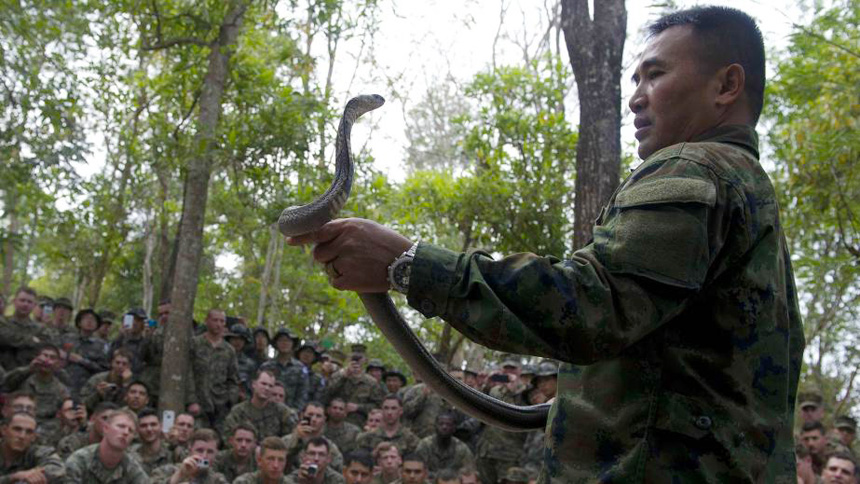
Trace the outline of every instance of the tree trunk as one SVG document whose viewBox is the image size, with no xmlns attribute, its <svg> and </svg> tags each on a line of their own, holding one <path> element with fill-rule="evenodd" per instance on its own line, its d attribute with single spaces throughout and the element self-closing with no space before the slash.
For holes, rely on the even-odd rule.
<svg viewBox="0 0 860 484">
<path fill-rule="evenodd" d="M 269 225 L 269 234 L 270 236 L 265 259 L 265 264 L 261 280 L 261 285 L 256 322 L 259 327 L 264 319 L 269 287 L 271 283 L 272 272 L 277 244 L 277 239 L 280 238 L 276 224 Z"/>
<path fill-rule="evenodd" d="M 154 291 L 153 278 L 153 268 L 152 261 L 156 244 L 155 224 L 152 215 L 147 220 L 146 226 L 145 243 L 145 253 L 143 269 L 143 307 L 149 313 L 153 308 Z"/>
<path fill-rule="evenodd" d="M 626 33 L 627 14 L 623 0 L 595 0 L 593 20 L 589 16 L 588 0 L 562 0 L 562 26 L 571 63 L 577 84 L 580 107 L 579 140 L 577 144 L 575 194 L 573 250 L 580 248 L 591 240 L 593 223 L 619 183 L 621 151 L 620 144 L 622 54 Z"/>
<path fill-rule="evenodd" d="M 18 227 L 19 223 L 17 213 L 17 207 L 18 203 L 17 194 L 14 187 L 8 187 L 6 199 L 6 213 L 9 219 L 9 223 L 3 249 L 4 257 L 3 280 L 3 287 L 2 294 L 10 298 L 14 289 L 12 286 L 14 274 L 14 259 L 16 239 L 18 235 Z"/>
<path fill-rule="evenodd" d="M 171 294 L 172 308 L 166 330 L 162 368 L 160 406 L 162 410 L 182 411 L 185 407 L 185 376 L 188 363 L 190 328 L 192 322 L 202 250 L 204 221 L 211 171 L 217 144 L 216 134 L 222 110 L 221 102 L 229 71 L 229 61 L 238 36 L 247 6 L 245 1 L 233 0 L 221 26 L 218 38 L 212 43 L 207 72 L 200 97 L 198 119 L 198 128 L 194 144 L 197 148 L 197 155 L 189 162 L 187 184 L 183 202 L 183 212 L 175 270 L 175 277 Z"/>
</svg>

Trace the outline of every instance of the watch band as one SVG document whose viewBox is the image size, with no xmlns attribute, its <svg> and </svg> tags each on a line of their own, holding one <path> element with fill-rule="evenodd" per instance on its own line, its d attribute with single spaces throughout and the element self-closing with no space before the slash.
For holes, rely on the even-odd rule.
<svg viewBox="0 0 860 484">
<path fill-rule="evenodd" d="M 411 274 L 411 265 L 417 250 L 418 242 L 415 242 L 411 247 L 393 261 L 388 267 L 388 281 L 391 290 L 394 290 L 403 294 L 408 294 L 409 278 Z"/>
</svg>

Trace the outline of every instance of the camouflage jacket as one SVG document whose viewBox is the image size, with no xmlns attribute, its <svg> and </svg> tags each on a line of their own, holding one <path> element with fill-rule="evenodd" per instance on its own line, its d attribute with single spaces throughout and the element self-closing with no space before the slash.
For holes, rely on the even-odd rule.
<svg viewBox="0 0 860 484">
<path fill-rule="evenodd" d="M 155 469 L 151 475 L 151 484 L 168 484 L 174 474 L 178 471 L 180 466 L 177 464 L 169 464 Z M 191 484 L 228 484 L 229 482 L 226 477 L 222 474 L 210 469 L 207 472 L 201 473 L 188 481 L 181 481 Z"/>
<path fill-rule="evenodd" d="M 92 412 L 96 405 L 104 401 L 114 403 L 120 406 L 124 405 L 123 399 L 127 385 L 124 385 L 120 378 L 113 378 L 109 370 L 92 376 L 86 383 L 80 392 L 80 397 L 82 401 L 87 407 L 88 411 Z M 106 390 L 104 394 L 99 393 L 97 389 L 99 383 L 104 382 L 104 380 L 117 386 Z M 131 381 L 125 383 L 130 384 Z"/>
<path fill-rule="evenodd" d="M 42 344 L 49 342 L 54 342 L 50 334 L 44 326 L 28 319 L 19 321 L 12 318 L 6 318 L 0 315 L 0 365 L 7 370 L 12 370 L 19 367 L 28 365 L 36 355 L 36 349 Z"/>
<path fill-rule="evenodd" d="M 382 425 L 374 430 L 362 433 L 358 436 L 356 446 L 372 452 L 380 442 L 390 442 L 396 445 L 402 457 L 415 451 L 420 440 L 414 433 L 401 424 L 397 432 L 392 436 L 387 435 Z"/>
<path fill-rule="evenodd" d="M 476 451 L 478 457 L 485 459 L 493 459 L 510 462 L 512 466 L 517 464 L 522 456 L 527 433 L 507 431 L 497 427 L 486 425 L 478 440 Z M 524 395 L 508 388 L 506 385 L 497 385 L 490 390 L 490 396 L 508 403 L 516 405 L 526 405 Z M 502 475 L 506 469 L 500 469 L 499 471 Z"/>
<path fill-rule="evenodd" d="M 433 391 L 426 392 L 426 383 L 418 383 L 408 388 L 404 394 L 403 401 L 403 418 L 408 428 L 420 438 L 428 437 L 435 434 L 435 420 L 438 415 L 444 411 L 450 409 L 450 405 L 439 395 Z"/>
<path fill-rule="evenodd" d="M 264 369 L 272 371 L 278 381 L 282 383 L 285 389 L 285 404 L 296 410 L 301 410 L 308 401 L 309 389 L 309 377 L 307 368 L 301 362 L 295 358 L 291 358 L 287 363 L 282 363 L 276 358 L 267 361 L 260 365 L 260 370 Z"/>
<path fill-rule="evenodd" d="M 246 473 L 236 478 L 233 482 L 233 484 L 265 484 L 261 475 L 259 471 L 250 473 Z M 278 484 L 288 484 L 287 476 L 281 476 L 277 483 Z"/>
<path fill-rule="evenodd" d="M 433 435 L 421 439 L 416 449 L 415 453 L 422 458 L 429 472 L 434 473 L 444 469 L 458 470 L 468 465 L 473 467 L 475 463 L 474 456 L 466 444 L 456 438 L 452 437 L 450 443 L 447 447 L 443 447 L 438 443 L 437 436 Z"/>
<path fill-rule="evenodd" d="M 238 354 L 237 355 L 237 368 L 239 381 L 247 398 L 249 399 L 252 393 L 251 384 L 257 370 L 258 366 L 255 360 L 243 352 Z"/>
<path fill-rule="evenodd" d="M 7 373 L 5 384 L 10 392 L 20 390 L 32 393 L 36 398 L 36 418 L 41 423 L 55 418 L 58 411 L 62 405 L 63 400 L 71 395 L 69 390 L 55 375 L 43 382 L 37 375 L 30 372 L 29 366 L 24 366 Z"/>
<path fill-rule="evenodd" d="M 715 482 L 770 482 L 796 479 L 791 430 L 804 340 L 789 255 L 782 232 L 774 188 L 758 161 L 757 135 L 749 126 L 718 127 L 693 141 L 667 147 L 651 155 L 619 187 L 595 223 L 593 241 L 566 260 L 523 253 L 496 261 L 484 252 L 456 253 L 426 244 L 419 245 L 412 268 L 408 301 L 427 317 L 441 316 L 471 339 L 501 351 L 526 353 L 564 361 L 558 376 L 558 396 L 552 408 L 540 482 Z"/>
<path fill-rule="evenodd" d="M 342 398 L 345 402 L 358 404 L 358 411 L 349 413 L 346 420 L 362 429 L 370 410 L 380 407 L 385 396 L 381 388 L 373 377 L 364 373 L 355 377 L 341 373 L 332 378 L 325 390 L 325 403 L 327 404 L 336 397 Z"/>
<path fill-rule="evenodd" d="M 349 453 L 355 449 L 357 437 L 361 433 L 361 429 L 355 425 L 345 421 L 340 425 L 336 426 L 332 426 L 327 423 L 324 432 L 325 437 L 334 442 L 343 453 Z"/>
<path fill-rule="evenodd" d="M 159 450 L 155 454 L 144 452 L 143 443 L 138 443 L 134 444 L 130 447 L 129 452 L 139 463 L 147 475 L 151 475 L 156 468 L 173 463 L 172 454 L 166 441 L 162 440 Z"/>
<path fill-rule="evenodd" d="M 255 407 L 249 399 L 234 406 L 226 417 L 224 425 L 224 435 L 231 435 L 236 425 L 245 422 L 251 423 L 257 431 L 257 440 L 262 441 L 265 437 L 272 436 L 282 437 L 292 432 L 298 420 L 296 412 L 283 404 L 272 402 L 261 408 Z"/>
<path fill-rule="evenodd" d="M 329 467 L 326 467 L 324 475 L 321 484 L 345 484 L 345 480 L 343 476 Z M 298 475 L 298 469 L 293 471 L 293 472 L 286 476 L 285 483 L 290 484 L 299 484 Z"/>
<path fill-rule="evenodd" d="M 108 352 L 108 361 L 111 360 L 115 351 L 121 348 L 128 350 L 132 354 L 131 369 L 136 378 L 140 377 L 144 366 L 143 353 L 143 349 L 148 339 L 143 333 L 136 335 L 129 333 L 118 336 L 110 345 Z"/>
<path fill-rule="evenodd" d="M 56 447 L 56 449 L 59 455 L 63 460 L 67 459 L 70 455 L 76 451 L 92 444 L 88 431 L 83 430 L 81 431 L 75 432 L 60 439 Z"/>
<path fill-rule="evenodd" d="M 224 475 L 228 482 L 234 482 L 236 478 L 247 473 L 254 473 L 257 469 L 257 464 L 256 459 L 253 453 L 249 456 L 248 461 L 240 464 L 234 455 L 232 449 L 226 449 L 219 452 L 214 460 L 213 467 L 215 471 Z"/>
<path fill-rule="evenodd" d="M 301 465 L 300 455 L 306 444 L 306 440 L 302 438 L 294 432 L 282 438 L 288 449 L 287 454 L 287 464 L 286 471 L 288 472 L 292 469 L 296 469 Z M 343 454 L 335 443 L 325 436 L 321 436 L 329 445 L 329 455 L 330 459 L 328 467 L 338 472 L 342 472 L 343 460 Z"/>
<path fill-rule="evenodd" d="M 204 412 L 212 412 L 217 405 L 232 405 L 238 401 L 239 385 L 237 356 L 233 347 L 223 340 L 214 346 L 207 340 L 205 335 L 200 335 L 193 338 L 191 345 L 191 365 L 193 369 L 198 402 Z"/>
<path fill-rule="evenodd" d="M 78 450 L 71 455 L 66 462 L 66 484 L 149 484 L 150 480 L 137 460 L 126 453 L 118 465 L 114 469 L 109 469 L 104 466 L 98 456 L 98 449 L 100 444 L 93 444 Z"/>
<path fill-rule="evenodd" d="M 326 379 L 319 374 L 311 369 L 309 369 L 308 378 L 309 376 L 309 382 L 308 401 L 315 401 L 322 402 L 324 398 Z"/>
<path fill-rule="evenodd" d="M 88 337 L 84 337 L 80 334 L 76 334 L 69 339 L 72 346 L 69 352 L 79 354 L 83 359 L 75 363 L 69 362 L 65 369 L 68 379 L 67 383 L 74 396 L 78 396 L 81 388 L 85 385 L 89 378 L 98 373 L 103 372 L 109 369 L 109 364 L 106 351 L 107 343 L 100 338 L 94 336 Z"/>
<path fill-rule="evenodd" d="M 35 445 L 31 445 L 18 459 L 6 463 L 2 452 L 0 452 L 0 484 L 12 484 L 19 481 L 12 481 L 10 476 L 17 472 L 30 470 L 38 467 L 42 468 L 48 483 L 53 484 L 59 484 L 63 483 L 66 472 L 62 459 L 55 453 L 53 448 L 45 446 Z"/>
</svg>

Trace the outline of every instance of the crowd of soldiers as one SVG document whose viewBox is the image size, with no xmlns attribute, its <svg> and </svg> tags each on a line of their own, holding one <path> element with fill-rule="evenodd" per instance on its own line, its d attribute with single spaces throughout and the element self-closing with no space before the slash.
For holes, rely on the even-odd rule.
<svg viewBox="0 0 860 484">
<path fill-rule="evenodd" d="M 169 300 L 158 305 L 154 320 L 138 307 L 119 316 L 87 308 L 75 312 L 70 300 L 41 298 L 29 287 L 17 290 L 9 305 L 0 297 L 0 334 L 0 380 L 2 384 L 2 420 L 0 432 L 0 483 L 202 483 L 411 484 L 534 483 L 543 453 L 543 432 L 515 433 L 488 426 L 460 412 L 420 381 L 410 385 L 406 374 L 369 357 L 365 345 L 352 344 L 349 354 L 304 340 L 288 328 L 249 328 L 241 318 L 228 318 L 222 309 L 209 310 L 203 324 L 193 324 L 188 371 L 182 376 L 184 407 L 181 412 L 157 411 L 165 336 L 171 308 Z M 494 369 L 451 368 L 450 373 L 466 385 L 518 406 L 544 403 L 555 396 L 558 365 L 546 359 L 533 367 L 511 357 Z"/>
<path fill-rule="evenodd" d="M 852 416 L 844 414 L 827 415 L 824 398 L 819 391 L 804 391 L 799 393 L 797 398 L 800 417 L 799 430 L 795 437 L 796 445 L 795 450 L 797 466 L 797 484 L 815 484 L 821 482 L 828 484 L 853 484 L 858 482 L 858 453 L 860 449 L 856 440 L 857 422 Z"/>
</svg>

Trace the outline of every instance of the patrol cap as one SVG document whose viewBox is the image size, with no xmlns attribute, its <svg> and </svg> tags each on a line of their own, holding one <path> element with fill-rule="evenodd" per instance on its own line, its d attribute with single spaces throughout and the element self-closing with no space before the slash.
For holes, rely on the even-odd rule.
<svg viewBox="0 0 860 484">
<path fill-rule="evenodd" d="M 39 296 L 37 305 L 40 307 L 47 305 L 53 305 L 54 301 L 51 297 L 42 295 L 43 296 Z"/>
<path fill-rule="evenodd" d="M 68 298 L 63 297 L 56 299 L 54 302 L 54 307 L 64 307 L 70 310 L 74 310 L 72 303 Z"/>
<path fill-rule="evenodd" d="M 806 407 L 811 406 L 818 408 L 823 405 L 823 398 L 821 394 L 815 391 L 809 392 L 803 392 L 798 395 L 798 399 L 799 403 L 798 407 L 802 409 Z"/>
<path fill-rule="evenodd" d="M 279 327 L 275 332 L 271 339 L 271 344 L 274 346 L 279 338 L 283 336 L 289 337 L 293 342 L 294 346 L 299 343 L 299 337 L 287 328 L 285 327 Z"/>
<path fill-rule="evenodd" d="M 245 339 L 247 345 L 251 343 L 251 338 L 250 333 L 244 325 L 240 324 L 234 324 L 229 328 L 229 332 L 224 335 L 224 339 L 228 339 L 232 337 Z"/>
<path fill-rule="evenodd" d="M 100 319 L 100 325 L 108 325 L 112 324 L 116 318 L 116 314 L 108 310 L 104 310 L 99 313 Z"/>
<path fill-rule="evenodd" d="M 558 364 L 551 360 L 543 360 L 538 364 L 535 375 L 539 377 L 557 376 L 558 372 Z"/>
<path fill-rule="evenodd" d="M 407 379 L 401 371 L 396 368 L 391 368 L 393 369 L 388 370 L 383 373 L 383 381 L 389 377 L 392 376 L 398 377 L 401 381 L 403 386 L 407 386 Z"/>
<path fill-rule="evenodd" d="M 363 344 L 357 343 L 351 345 L 351 352 L 354 353 L 359 353 L 363 354 L 366 353 L 367 347 Z"/>
<path fill-rule="evenodd" d="M 136 318 L 143 319 L 147 319 L 147 315 L 146 311 L 142 308 L 137 307 L 139 308 L 132 308 L 128 310 L 125 314 L 129 315 L 133 315 Z"/>
<path fill-rule="evenodd" d="M 531 364 L 527 364 L 523 365 L 521 373 L 523 376 L 534 375 L 536 374 L 536 366 Z"/>
<path fill-rule="evenodd" d="M 523 468 L 519 467 L 509 467 L 503 477 L 499 479 L 499 484 L 527 484 L 531 478 L 529 471 Z"/>
<path fill-rule="evenodd" d="M 368 371 L 374 368 L 381 369 L 384 373 L 386 369 L 384 365 L 380 359 L 374 358 L 369 360 L 368 365 L 367 363 L 366 371 Z"/>
<path fill-rule="evenodd" d="M 834 426 L 838 429 L 843 429 L 851 431 L 856 433 L 857 421 L 852 417 L 845 415 L 836 417 Z"/>
<path fill-rule="evenodd" d="M 74 323 L 76 327 L 80 328 L 80 323 L 82 319 L 86 314 L 90 314 L 94 316 L 97 322 L 97 328 L 103 324 L 103 319 L 95 310 L 91 308 L 87 308 L 79 311 L 75 316 Z"/>
<path fill-rule="evenodd" d="M 520 362 L 515 359 L 511 357 L 507 357 L 501 364 L 502 368 L 507 367 L 509 367 L 520 368 L 521 366 Z"/>
</svg>

